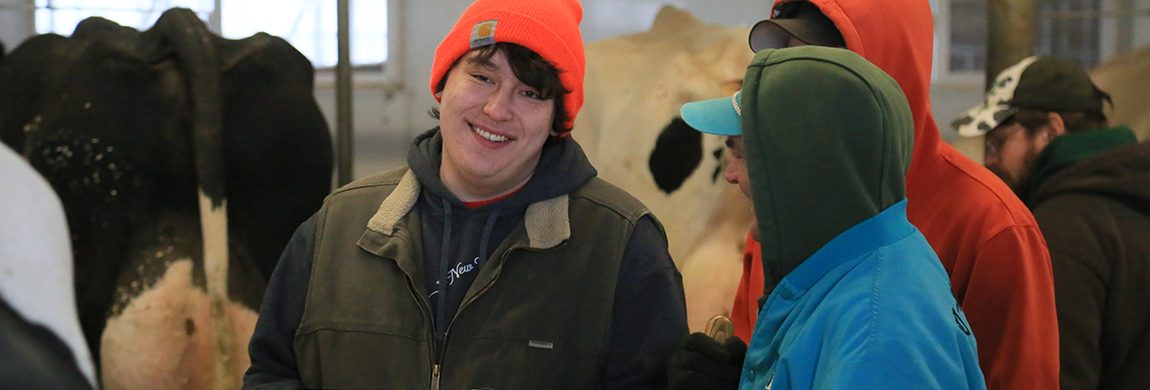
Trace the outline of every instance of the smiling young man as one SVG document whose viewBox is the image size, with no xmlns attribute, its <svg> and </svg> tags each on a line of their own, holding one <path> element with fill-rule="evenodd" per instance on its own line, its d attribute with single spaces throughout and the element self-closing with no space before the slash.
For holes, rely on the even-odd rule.
<svg viewBox="0 0 1150 390">
<path fill-rule="evenodd" d="M 688 333 L 681 278 L 669 256 L 663 228 L 639 201 L 600 179 L 576 142 L 567 135 L 583 101 L 584 56 L 578 26 L 583 11 L 575 0 L 479 0 L 469 7 L 437 50 L 429 88 L 441 105 L 433 113 L 441 125 L 417 137 L 408 153 L 408 166 L 351 183 L 331 194 L 318 214 L 300 227 L 273 274 L 249 350 L 253 363 L 245 378 L 245 388 L 324 388 L 461 389 L 484 388 L 663 389 L 666 363 L 673 346 Z"/>
</svg>

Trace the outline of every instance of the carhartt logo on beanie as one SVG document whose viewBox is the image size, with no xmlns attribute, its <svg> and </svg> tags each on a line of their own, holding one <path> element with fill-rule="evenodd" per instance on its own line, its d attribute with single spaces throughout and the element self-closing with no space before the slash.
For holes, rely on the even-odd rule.
<svg viewBox="0 0 1150 390">
<path fill-rule="evenodd" d="M 583 101 L 583 86 L 585 67 L 583 41 L 578 27 L 582 17 L 582 8 L 578 0 L 478 0 L 467 9 L 437 49 L 432 69 L 430 89 L 434 95 L 437 86 L 455 61 L 470 49 L 500 42 L 513 43 L 523 46 L 535 52 L 560 70 L 559 78 L 564 87 L 572 92 L 565 96 L 564 107 L 569 117 L 564 127 L 571 128 Z"/>
<path fill-rule="evenodd" d="M 496 43 L 494 39 L 494 33 L 498 20 L 491 20 L 489 21 L 480 22 L 475 24 L 470 40 L 470 47 L 473 48 L 489 45 Z"/>
</svg>

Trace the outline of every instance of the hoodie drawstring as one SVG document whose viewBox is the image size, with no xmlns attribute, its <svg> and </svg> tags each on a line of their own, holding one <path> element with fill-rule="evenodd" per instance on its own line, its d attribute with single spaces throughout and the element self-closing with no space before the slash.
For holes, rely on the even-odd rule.
<svg viewBox="0 0 1150 390">
<path fill-rule="evenodd" d="M 446 322 L 447 286 L 448 282 L 444 277 L 449 271 L 448 257 L 451 239 L 452 208 L 450 204 L 447 200 L 443 200 L 444 214 L 444 227 L 440 259 L 438 290 L 438 298 L 436 322 L 436 340 L 442 342 L 445 337 Z"/>
<path fill-rule="evenodd" d="M 449 321 L 447 309 L 449 294 L 449 283 L 447 276 L 453 271 L 449 263 L 452 238 L 453 208 L 448 200 L 442 200 L 444 213 L 443 234 L 439 259 L 436 307 L 435 330 L 435 339 L 440 345 L 444 342 Z M 475 264 L 476 269 L 482 266 L 488 256 L 489 243 L 494 226 L 500 214 L 500 209 L 495 209 L 490 214 L 486 222 L 480 242 L 479 252 Z"/>
<path fill-rule="evenodd" d="M 492 230 L 500 212 L 500 209 L 494 209 L 491 213 L 486 223 L 480 243 L 480 252 L 479 250 L 480 262 L 475 266 L 479 267 L 485 260 L 488 255 L 488 246 Z"/>
</svg>

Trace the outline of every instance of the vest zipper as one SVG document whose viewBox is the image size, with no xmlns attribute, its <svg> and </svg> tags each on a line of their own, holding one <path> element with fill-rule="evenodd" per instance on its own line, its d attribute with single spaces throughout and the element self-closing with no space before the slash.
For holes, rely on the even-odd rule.
<svg viewBox="0 0 1150 390">
<path fill-rule="evenodd" d="M 509 249 L 500 257 L 499 268 L 495 273 L 491 281 L 484 286 L 478 293 L 469 300 L 462 302 L 445 329 L 443 345 L 437 358 L 438 363 L 433 366 L 432 390 L 439 390 L 439 381 L 441 374 L 441 368 L 446 352 L 447 346 L 450 340 L 449 334 L 452 326 L 455 320 L 462 311 L 464 309 L 490 289 L 497 281 L 501 273 L 502 267 L 510 253 L 515 250 L 541 251 L 536 249 L 528 247 L 517 246 Z M 425 314 L 429 314 L 428 309 Z M 547 248 L 549 250 L 554 248 Z M 410 284 L 410 277 L 408 279 Z"/>
<path fill-rule="evenodd" d="M 439 359 L 435 356 L 434 345 L 434 331 L 429 327 L 427 328 L 429 357 L 433 363 L 430 390 L 439 390 L 440 365 L 435 363 Z M 429 306 L 425 299 L 420 296 L 416 293 L 415 284 L 409 275 L 404 275 L 408 283 L 409 292 L 414 300 L 418 303 L 424 315 L 424 320 L 430 325 L 432 322 Z"/>
<path fill-rule="evenodd" d="M 443 344 L 438 357 L 438 363 L 434 367 L 434 372 L 432 386 L 432 390 L 438 390 L 439 386 L 440 368 L 443 364 L 443 360 L 446 355 L 447 346 L 450 340 L 449 334 L 453 324 L 459 313 L 471 303 L 481 296 L 493 286 L 498 279 L 503 265 L 507 257 L 513 250 L 520 249 L 526 247 L 513 247 L 504 252 L 501 256 L 498 269 L 490 282 L 485 285 L 478 293 L 469 300 L 462 302 L 459 308 L 452 317 L 445 330 Z"/>
</svg>

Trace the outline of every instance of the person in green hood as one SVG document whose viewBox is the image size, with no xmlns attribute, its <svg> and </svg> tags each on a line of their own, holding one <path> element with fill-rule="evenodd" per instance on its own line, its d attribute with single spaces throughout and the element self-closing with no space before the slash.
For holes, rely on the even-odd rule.
<svg viewBox="0 0 1150 390">
<path fill-rule="evenodd" d="M 908 102 L 894 79 L 853 52 L 841 49 L 809 46 L 759 51 L 748 68 L 741 91 L 732 97 L 683 105 L 682 118 L 699 131 L 727 136 L 733 158 L 723 176 L 753 200 L 765 271 L 785 276 L 765 301 L 745 356 L 737 337 L 723 346 L 701 333 L 692 334 L 673 354 L 668 378 L 672 389 L 908 389 L 912 388 L 986 389 L 978 364 L 976 345 L 965 317 L 949 290 L 947 273 L 922 234 L 907 221 L 904 179 L 910 163 L 914 139 L 914 124 Z"/>
<path fill-rule="evenodd" d="M 1033 212 L 1051 253 L 1060 340 L 1060 380 L 1062 389 L 1150 389 L 1150 371 L 1139 369 L 1150 365 L 1150 302 L 1144 298 L 1150 295 L 1150 236 L 1150 143 L 1140 143 L 1128 126 L 1109 126 L 1102 107 L 1111 97 L 1092 83 L 1089 75 L 1072 61 L 1056 57 L 1029 57 L 998 74 L 985 102 L 959 118 L 953 124 L 963 137 L 985 136 L 985 165 L 1000 175 Z"/>
</svg>

